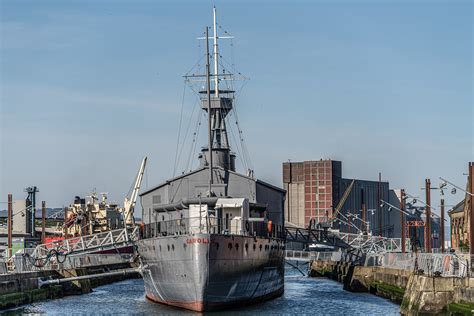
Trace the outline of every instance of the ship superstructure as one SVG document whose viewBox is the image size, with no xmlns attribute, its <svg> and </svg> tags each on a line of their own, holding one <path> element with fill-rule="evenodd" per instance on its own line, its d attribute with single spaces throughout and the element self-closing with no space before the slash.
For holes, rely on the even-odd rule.
<svg viewBox="0 0 474 316">
<path fill-rule="evenodd" d="M 213 34 L 213 66 L 211 70 L 208 27 L 206 30 L 207 57 L 205 80 L 207 88 L 199 92 L 202 110 L 208 113 L 208 143 L 199 154 L 200 164 L 197 169 L 169 180 L 141 194 L 143 229 L 143 238 L 137 245 L 142 264 L 146 295 L 149 300 L 198 311 L 204 311 L 229 307 L 237 304 L 260 301 L 281 295 L 284 289 L 284 269 L 283 210 L 285 191 L 255 178 L 252 171 L 242 175 L 236 171 L 235 163 L 236 155 L 231 152 L 227 131 L 226 116 L 232 110 L 235 94 L 233 90 L 220 88 L 220 81 L 230 79 L 230 74 L 220 73 L 218 65 L 219 52 L 216 16 L 214 7 Z"/>
<path fill-rule="evenodd" d="M 64 214 L 63 237 L 70 237 L 97 234 L 124 227 L 130 227 L 135 225 L 134 216 L 134 210 L 138 196 L 146 165 L 147 157 L 144 157 L 141 164 L 134 182 L 130 190 L 130 196 L 127 195 L 124 200 L 124 206 L 121 207 L 114 203 L 107 202 L 107 192 L 100 193 L 100 201 L 97 193 L 94 190 L 91 195 L 83 198 L 75 196 L 74 203 L 64 209 Z"/>
</svg>

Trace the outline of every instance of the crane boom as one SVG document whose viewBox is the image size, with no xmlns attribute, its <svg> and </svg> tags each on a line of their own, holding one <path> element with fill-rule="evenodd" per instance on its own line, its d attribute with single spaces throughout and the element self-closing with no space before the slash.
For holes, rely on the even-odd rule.
<svg viewBox="0 0 474 316">
<path fill-rule="evenodd" d="M 124 206 L 123 210 L 124 220 L 126 227 L 134 226 L 134 209 L 140 188 L 144 173 L 147 161 L 147 157 L 145 156 L 142 162 L 139 170 L 137 174 L 134 186 L 130 198 L 126 197 L 124 201 Z"/>
<path fill-rule="evenodd" d="M 349 195 L 352 190 L 355 180 L 352 180 L 352 181 L 345 191 L 342 197 L 334 211 L 333 214 L 332 218 L 335 219 L 341 210 L 345 203 Z"/>
</svg>

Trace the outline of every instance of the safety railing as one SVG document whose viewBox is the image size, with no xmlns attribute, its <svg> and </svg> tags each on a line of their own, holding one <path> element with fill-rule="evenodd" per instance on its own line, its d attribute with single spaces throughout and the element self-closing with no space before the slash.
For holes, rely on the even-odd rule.
<svg viewBox="0 0 474 316">
<path fill-rule="evenodd" d="M 353 248 L 357 248 L 359 249 L 364 248 L 366 251 L 363 252 L 401 252 L 402 246 L 401 238 L 391 238 L 371 235 L 357 234 L 338 232 L 330 232 L 337 236 L 342 240 L 348 244 Z M 410 249 L 410 245 L 408 239 L 406 242 L 406 249 Z"/>
<path fill-rule="evenodd" d="M 285 253 L 285 259 L 290 260 L 301 261 L 305 261 L 309 262 L 311 259 L 311 252 L 307 251 L 293 250 L 286 250 Z"/>
<path fill-rule="evenodd" d="M 138 226 L 131 228 L 126 228 L 99 233 L 91 235 L 80 236 L 38 245 L 31 254 L 32 258 L 39 259 L 47 257 L 53 250 L 61 255 L 66 254 L 70 254 L 79 252 L 84 253 L 101 249 L 112 248 L 118 245 L 126 244 L 132 241 L 138 240 L 139 236 L 139 227 Z"/>
<path fill-rule="evenodd" d="M 85 257 L 84 256 L 92 253 L 107 250 L 117 250 L 119 248 L 129 246 L 139 239 L 139 227 L 126 228 L 90 235 L 74 237 L 69 239 L 59 240 L 39 245 L 35 248 L 22 249 L 6 260 L 7 270 L 18 272 L 27 271 L 52 270 L 77 267 L 81 260 L 93 260 L 93 256 Z M 128 255 L 120 254 L 121 258 Z M 100 258 L 106 258 L 105 255 Z"/>
<path fill-rule="evenodd" d="M 329 251 L 317 252 L 313 251 L 293 250 L 285 250 L 285 260 L 304 261 L 308 262 L 311 261 L 339 261 L 341 258 L 341 252 L 337 251 Z"/>
<path fill-rule="evenodd" d="M 227 220 L 222 218 L 208 217 L 192 217 L 173 220 L 155 222 L 144 225 L 141 238 L 149 238 L 167 236 L 185 235 L 201 233 L 248 236 L 265 237 L 284 238 L 284 230 L 282 225 L 274 224 L 270 222 L 245 220 Z"/>
<path fill-rule="evenodd" d="M 381 266 L 391 268 L 416 271 L 418 273 L 435 276 L 458 277 L 474 276 L 474 267 L 473 263 L 474 257 L 467 254 L 445 253 L 412 253 L 396 253 L 374 254 L 367 254 L 366 265 L 373 266 Z"/>
<path fill-rule="evenodd" d="M 339 251 L 332 251 L 330 252 L 313 252 L 311 258 L 312 260 L 319 261 L 337 261 L 341 260 L 341 252 Z"/>
</svg>

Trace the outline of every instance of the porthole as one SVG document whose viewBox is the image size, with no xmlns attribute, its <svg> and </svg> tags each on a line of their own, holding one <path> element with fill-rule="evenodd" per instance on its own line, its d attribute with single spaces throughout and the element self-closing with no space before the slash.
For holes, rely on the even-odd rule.
<svg viewBox="0 0 474 316">
<path fill-rule="evenodd" d="M 216 243 L 216 249 L 219 249 L 219 243 Z"/>
<path fill-rule="evenodd" d="M 253 245 L 253 250 L 256 250 L 256 244 Z"/>
<path fill-rule="evenodd" d="M 248 244 L 246 242 L 245 246 L 245 249 L 248 250 Z"/>
<path fill-rule="evenodd" d="M 232 249 L 232 243 L 229 243 L 228 246 L 229 249 Z"/>
<path fill-rule="evenodd" d="M 172 246 L 172 250 L 174 251 L 175 250 L 174 243 Z"/>
<path fill-rule="evenodd" d="M 260 244 L 259 247 L 260 250 L 262 250 L 262 244 Z"/>
<path fill-rule="evenodd" d="M 239 248 L 239 244 L 237 243 L 235 245 L 237 251 Z"/>
<path fill-rule="evenodd" d="M 169 252 L 170 250 L 170 245 L 167 245 L 167 248 Z"/>
</svg>

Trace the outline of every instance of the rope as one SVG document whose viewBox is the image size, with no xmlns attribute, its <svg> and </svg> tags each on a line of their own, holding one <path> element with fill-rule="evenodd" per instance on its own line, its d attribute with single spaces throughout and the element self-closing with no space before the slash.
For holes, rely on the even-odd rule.
<svg viewBox="0 0 474 316">
<path fill-rule="evenodd" d="M 177 164 L 178 166 L 181 160 L 181 157 L 188 135 L 192 120 L 193 120 L 194 115 L 196 107 L 197 106 L 194 106 L 189 120 L 188 123 L 182 144 L 177 158 Z"/>
<path fill-rule="evenodd" d="M 32 265 L 38 268 L 41 268 L 48 264 L 51 259 L 51 258 L 56 257 L 56 261 L 59 263 L 64 263 L 68 254 L 63 252 L 59 251 L 60 247 L 59 244 L 56 249 L 52 249 L 48 252 L 46 256 L 38 258 L 34 257 L 27 253 L 24 254 L 24 257 L 26 257 Z M 59 258 L 63 257 L 63 259 L 62 260 Z"/>
<path fill-rule="evenodd" d="M 173 177 L 175 176 L 178 160 L 178 150 L 180 141 L 181 131 L 182 121 L 184 105 L 185 93 L 186 89 L 186 85 L 184 83 L 183 88 L 183 90 L 181 106 L 180 116 L 178 132 L 176 147 L 175 155 L 175 159 L 173 171 Z"/>
</svg>

